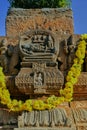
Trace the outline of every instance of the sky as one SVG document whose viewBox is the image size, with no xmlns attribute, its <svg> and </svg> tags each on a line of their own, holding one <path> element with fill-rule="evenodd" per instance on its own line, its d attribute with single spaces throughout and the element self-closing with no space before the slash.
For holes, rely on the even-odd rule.
<svg viewBox="0 0 87 130">
<path fill-rule="evenodd" d="M 74 34 L 82 34 L 87 33 L 87 0 L 72 0 L 72 8 L 74 20 Z M 0 36 L 5 36 L 6 34 L 5 23 L 8 9 L 10 5 L 9 4 L 8 0 L 0 0 Z"/>
</svg>

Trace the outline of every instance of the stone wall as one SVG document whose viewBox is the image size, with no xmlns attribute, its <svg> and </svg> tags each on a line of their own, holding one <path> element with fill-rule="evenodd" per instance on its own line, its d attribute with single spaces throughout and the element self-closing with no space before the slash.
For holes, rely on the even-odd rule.
<svg viewBox="0 0 87 130">
<path fill-rule="evenodd" d="M 36 29 L 42 29 L 49 30 L 53 32 L 56 32 L 58 34 L 71 34 L 75 33 L 73 31 L 73 23 L 72 10 L 70 9 L 65 9 L 61 8 L 53 9 L 46 8 L 45 10 L 45 8 L 41 9 L 17 9 L 13 8 L 9 10 L 8 13 L 6 21 L 6 32 L 7 36 L 17 36 L 25 32 Z"/>
</svg>

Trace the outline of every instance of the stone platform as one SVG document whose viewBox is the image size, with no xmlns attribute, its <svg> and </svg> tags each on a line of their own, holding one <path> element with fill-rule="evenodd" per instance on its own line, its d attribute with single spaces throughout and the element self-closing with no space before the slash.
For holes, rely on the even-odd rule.
<svg viewBox="0 0 87 130">
<path fill-rule="evenodd" d="M 65 127 L 67 128 L 62 127 L 58 128 L 59 127 L 55 128 L 46 128 L 48 127 L 41 128 L 37 127 L 39 128 L 32 127 L 34 128 L 29 128 L 23 127 L 25 128 L 16 128 L 13 130 L 76 130 L 76 127 L 69 128 Z"/>
</svg>

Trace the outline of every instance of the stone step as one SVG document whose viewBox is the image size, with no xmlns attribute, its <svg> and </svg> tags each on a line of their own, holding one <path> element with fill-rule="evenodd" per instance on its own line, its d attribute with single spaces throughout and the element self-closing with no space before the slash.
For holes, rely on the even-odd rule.
<svg viewBox="0 0 87 130">
<path fill-rule="evenodd" d="M 41 128 L 43 127 L 39 128 L 41 127 L 35 127 L 37 128 L 33 127 L 28 128 L 30 127 L 18 128 L 14 128 L 14 130 L 76 130 L 76 127 L 74 126 L 69 128 L 67 127 L 52 127 L 54 128 L 50 127 L 45 127 Z"/>
</svg>

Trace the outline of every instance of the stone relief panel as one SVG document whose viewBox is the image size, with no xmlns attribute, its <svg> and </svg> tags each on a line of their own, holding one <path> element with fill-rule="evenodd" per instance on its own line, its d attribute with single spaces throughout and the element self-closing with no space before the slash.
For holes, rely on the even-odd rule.
<svg viewBox="0 0 87 130">
<path fill-rule="evenodd" d="M 55 108 L 57 109 L 48 110 L 40 111 L 24 112 L 21 114 L 22 115 L 18 117 L 18 125 L 19 129 L 22 125 L 23 128 L 25 125 L 25 129 L 27 127 L 32 127 L 30 128 L 34 127 L 32 128 L 40 127 L 45 128 L 43 127 L 50 128 L 59 128 L 57 127 L 63 128 L 61 127 L 67 128 L 65 129 L 72 128 L 74 126 L 73 123 L 73 119 L 72 119 L 70 114 L 67 114 L 67 111 L 63 108 Z M 70 111 L 70 109 L 67 110 Z M 22 123 L 23 121 L 23 125 Z"/>
<path fill-rule="evenodd" d="M 44 83 L 44 74 L 41 72 L 36 73 L 35 71 L 34 76 L 34 86 L 38 86 L 42 87 L 42 86 Z"/>
<path fill-rule="evenodd" d="M 15 81 L 16 85 L 21 92 L 25 92 L 27 94 L 31 94 L 29 93 L 33 94 L 34 93 L 39 94 L 37 93 L 46 94 L 50 94 L 50 89 L 52 94 L 53 93 L 54 94 L 56 90 L 57 93 L 62 86 L 63 86 L 64 80 L 63 74 L 58 70 L 57 66 L 53 67 L 54 68 L 47 67 L 45 63 L 33 63 L 32 66 L 32 68 L 21 68 L 21 69 L 18 75 L 16 76 Z"/>
<path fill-rule="evenodd" d="M 50 33 L 45 31 L 39 30 L 34 30 L 36 31 L 32 31 L 28 33 L 27 33 L 20 37 L 19 45 L 20 51 L 21 56 L 23 61 L 29 61 L 33 62 L 34 61 L 38 61 L 43 59 L 44 61 L 48 60 L 52 60 L 50 61 L 55 60 L 56 62 L 56 58 L 58 53 L 58 49 L 55 48 L 56 40 L 54 36 Z"/>
<path fill-rule="evenodd" d="M 46 81 L 45 68 L 46 67 L 45 63 L 33 63 L 33 67 L 32 65 L 33 69 L 32 67 L 34 74 L 34 92 L 37 93 L 46 93 L 46 83 L 45 79 Z"/>
</svg>

